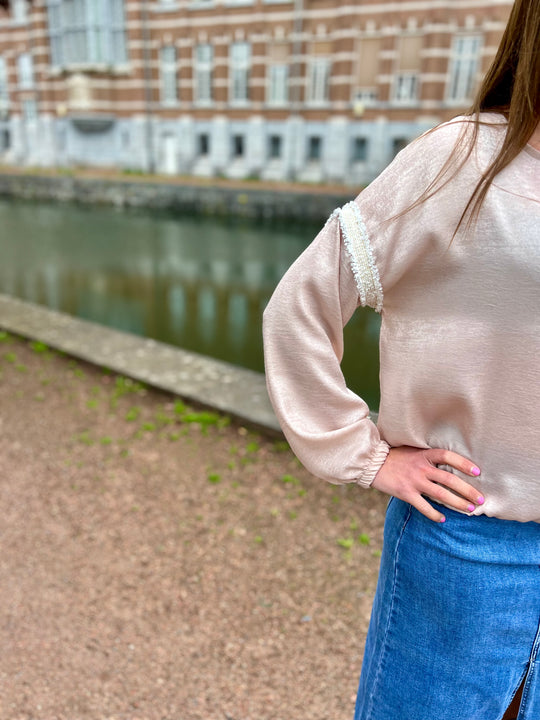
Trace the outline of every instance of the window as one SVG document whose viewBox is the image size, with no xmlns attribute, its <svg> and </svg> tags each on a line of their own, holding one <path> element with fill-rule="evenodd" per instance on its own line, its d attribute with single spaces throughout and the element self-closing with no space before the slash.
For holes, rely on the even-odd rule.
<svg viewBox="0 0 540 720">
<path fill-rule="evenodd" d="M 352 154 L 352 161 L 356 163 L 357 162 L 365 162 L 367 158 L 368 143 L 366 137 L 357 137 L 353 139 Z"/>
<path fill-rule="evenodd" d="M 126 62 L 127 56 L 123 0 L 48 0 L 48 13 L 52 60 L 53 66 L 63 66 L 73 64 L 109 64 L 114 65 Z"/>
<path fill-rule="evenodd" d="M 23 22 L 27 20 L 28 16 L 28 4 L 27 0 L 12 0 L 12 15 L 14 20 L 18 22 Z"/>
<path fill-rule="evenodd" d="M 27 53 L 23 53 L 17 57 L 18 71 L 19 87 L 24 90 L 27 89 L 33 89 L 34 85 L 34 79 L 33 60 L 31 54 Z"/>
<path fill-rule="evenodd" d="M 322 140 L 320 136 L 313 136 L 308 139 L 308 160 L 312 162 L 316 162 L 320 161 L 321 157 L 322 144 Z"/>
<path fill-rule="evenodd" d="M 423 45 L 423 36 L 418 34 L 408 34 L 401 37 L 399 43 L 399 52 L 394 85 L 394 100 L 398 102 L 407 103 L 415 102 L 418 97 L 419 76 L 421 69 L 421 53 Z"/>
<path fill-rule="evenodd" d="M 417 99 L 418 77 L 416 74 L 407 73 L 397 74 L 395 81 L 395 100 L 401 102 L 410 102 Z"/>
<path fill-rule="evenodd" d="M 165 46 L 160 49 L 160 81 L 161 103 L 168 105 L 175 104 L 178 98 L 177 91 L 176 53 L 176 48 L 173 46 Z"/>
<path fill-rule="evenodd" d="M 233 155 L 236 159 L 244 156 L 244 135 L 233 135 Z"/>
<path fill-rule="evenodd" d="M 377 100 L 378 88 L 378 78 L 379 56 L 381 49 L 381 39 L 377 37 L 369 37 L 361 39 L 358 55 L 357 88 L 355 95 L 355 100 L 360 103 L 367 105 L 373 104 Z"/>
<path fill-rule="evenodd" d="M 269 44 L 267 51 L 269 62 L 268 66 L 267 101 L 268 105 L 286 105 L 288 101 L 289 67 L 290 45 L 288 42 L 280 40 Z"/>
<path fill-rule="evenodd" d="M 7 65 L 6 61 L 4 57 L 0 56 L 0 112 L 7 109 L 9 105 L 9 95 L 8 76 Z"/>
<path fill-rule="evenodd" d="M 197 103 L 211 103 L 212 99 L 213 48 L 211 44 L 198 44 L 195 49 L 195 97 Z"/>
<path fill-rule="evenodd" d="M 286 105 L 288 101 L 288 82 L 289 70 L 288 65 L 284 64 L 270 66 L 270 80 L 268 90 L 268 104 L 275 105 Z"/>
<path fill-rule="evenodd" d="M 38 119 L 37 103 L 35 99 L 27 99 L 23 101 L 23 115 L 26 121 L 32 122 Z"/>
<path fill-rule="evenodd" d="M 282 156 L 282 137 L 279 135 L 271 135 L 269 139 L 269 155 L 270 159 L 280 159 Z"/>
<path fill-rule="evenodd" d="M 206 133 L 202 133 L 198 135 L 198 156 L 206 156 L 210 154 L 210 136 Z"/>
<path fill-rule="evenodd" d="M 4 151 L 10 148 L 11 144 L 11 135 L 9 129 L 4 128 L 0 134 L 0 151 Z"/>
<path fill-rule="evenodd" d="M 311 59 L 309 76 L 308 99 L 309 103 L 324 103 L 328 101 L 329 97 L 330 58 L 320 58 Z"/>
<path fill-rule="evenodd" d="M 392 152 L 394 157 L 402 150 L 408 145 L 408 139 L 403 137 L 398 137 L 393 139 L 392 144 Z"/>
<path fill-rule="evenodd" d="M 473 94 L 478 68 L 481 42 L 481 37 L 477 35 L 466 36 L 465 35 L 454 38 L 450 71 L 450 77 L 447 94 L 447 98 L 452 101 L 467 101 L 471 99 Z"/>
<path fill-rule="evenodd" d="M 231 84 L 230 89 L 232 102 L 247 102 L 249 99 L 249 71 L 251 51 L 250 44 L 244 42 L 232 43 L 230 55 L 230 80 Z"/>
</svg>

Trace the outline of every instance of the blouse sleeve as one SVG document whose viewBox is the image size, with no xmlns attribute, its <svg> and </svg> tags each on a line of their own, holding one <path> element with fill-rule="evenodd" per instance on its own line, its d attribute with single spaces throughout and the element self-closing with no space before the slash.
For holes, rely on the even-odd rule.
<svg viewBox="0 0 540 720">
<path fill-rule="evenodd" d="M 448 228 L 455 227 L 463 208 L 462 198 L 444 196 L 462 183 L 452 183 L 425 203 L 414 202 L 440 180 L 440 173 L 454 147 L 464 123 L 448 124 L 410 144 L 377 179 L 353 201 L 335 211 L 315 240 L 292 266 L 281 281 L 265 311 L 263 321 L 267 384 L 271 401 L 286 437 L 302 463 L 315 475 L 334 483 L 352 482 L 368 487 L 388 455 L 389 447 L 370 418 L 367 404 L 347 387 L 340 366 L 343 353 L 343 328 L 359 305 L 369 305 L 379 312 L 383 310 L 385 298 L 403 275 L 414 269 L 416 263 L 433 252 L 433 222 Z"/>
<path fill-rule="evenodd" d="M 270 398 L 284 433 L 296 454 L 305 466 L 317 476 L 334 483 L 355 482 L 366 487 L 371 485 L 390 448 L 380 437 L 376 425 L 371 421 L 366 403 L 347 388 L 340 366 L 343 353 L 343 329 L 361 300 L 351 264 L 351 258 L 342 241 L 342 234 L 346 221 L 340 211 L 336 211 L 316 239 L 291 267 L 278 286 L 265 311 L 263 321 L 266 374 Z M 374 289 L 370 287 L 367 294 L 373 295 Z"/>
</svg>

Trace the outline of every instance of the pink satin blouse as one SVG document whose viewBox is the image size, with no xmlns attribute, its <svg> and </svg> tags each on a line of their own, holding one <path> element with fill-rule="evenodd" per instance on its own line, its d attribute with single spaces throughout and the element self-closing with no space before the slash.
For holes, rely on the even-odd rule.
<svg viewBox="0 0 540 720">
<path fill-rule="evenodd" d="M 390 446 L 445 447 L 472 459 L 483 471 L 474 483 L 487 500 L 474 511 L 512 520 L 540 522 L 540 152 L 529 146 L 494 180 L 473 230 L 465 234 L 463 226 L 451 244 L 451 236 L 484 168 L 488 165 L 504 137 L 505 121 L 500 115 L 485 114 L 473 152 L 457 175 L 429 199 L 399 216 L 428 188 L 454 150 L 460 131 L 472 129 L 472 121 L 460 117 L 419 138 L 404 149 L 381 175 L 353 201 L 335 211 L 318 236 L 283 277 L 264 314 L 265 369 L 270 397 L 287 439 L 304 465 L 316 475 L 334 483 L 352 482 L 368 488 L 385 459 Z M 369 305 L 382 313 L 380 348 L 381 401 L 377 426 L 371 421 L 366 403 L 347 388 L 339 365 L 343 351 L 343 328 L 359 305 Z"/>
</svg>

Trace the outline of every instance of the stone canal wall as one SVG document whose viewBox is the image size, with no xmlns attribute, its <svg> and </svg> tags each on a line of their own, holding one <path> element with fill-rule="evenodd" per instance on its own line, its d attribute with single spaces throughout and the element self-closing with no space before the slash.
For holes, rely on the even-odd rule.
<svg viewBox="0 0 540 720">
<path fill-rule="evenodd" d="M 210 215 L 246 217 L 256 219 L 324 222 L 335 208 L 351 200 L 356 191 L 325 191 L 315 187 L 312 192 L 304 186 L 296 188 L 290 186 L 280 187 L 261 183 L 260 187 L 219 182 L 215 184 L 143 179 L 125 179 L 121 177 L 91 177 L 80 175 L 41 174 L 3 171 L 0 175 L 0 197 L 12 197 L 40 200 L 111 205 L 121 207 L 138 207 L 173 210 L 178 212 Z"/>
</svg>

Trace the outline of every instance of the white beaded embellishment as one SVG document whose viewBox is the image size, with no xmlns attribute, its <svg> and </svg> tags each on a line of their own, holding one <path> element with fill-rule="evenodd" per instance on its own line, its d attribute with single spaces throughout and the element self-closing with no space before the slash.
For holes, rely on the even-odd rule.
<svg viewBox="0 0 540 720">
<path fill-rule="evenodd" d="M 343 236 L 344 244 L 350 259 L 351 266 L 358 290 L 362 306 L 368 305 L 380 313 L 383 306 L 383 292 L 378 271 L 374 259 L 367 231 L 358 206 L 355 201 L 351 201 L 342 207 L 335 210 L 330 217 L 328 222 L 334 218 L 338 217 Z"/>
</svg>

